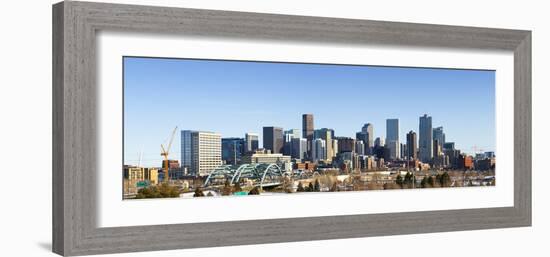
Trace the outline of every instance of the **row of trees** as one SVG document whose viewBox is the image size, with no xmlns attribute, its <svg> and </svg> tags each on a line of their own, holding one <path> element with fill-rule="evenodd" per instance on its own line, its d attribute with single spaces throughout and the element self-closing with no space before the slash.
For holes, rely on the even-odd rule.
<svg viewBox="0 0 550 257">
<path fill-rule="evenodd" d="M 319 192 L 321 191 L 321 187 L 320 183 L 318 179 L 316 179 L 314 183 L 309 183 L 307 187 L 304 187 L 301 181 L 299 183 L 297 187 L 297 192 Z"/>
<path fill-rule="evenodd" d="M 403 177 L 399 173 L 397 176 L 395 182 L 399 187 L 404 188 L 414 188 L 414 185 L 416 185 L 416 178 L 411 172 L 407 172 L 403 179 Z"/>
<path fill-rule="evenodd" d="M 309 183 L 305 188 L 301 181 L 298 184 L 296 192 L 321 192 L 321 184 L 318 178 L 314 181 L 314 183 Z M 336 181 L 332 183 L 332 184 L 328 191 L 330 192 L 334 192 L 339 191 L 338 187 L 338 183 Z"/>
<path fill-rule="evenodd" d="M 443 174 L 438 174 L 434 177 L 435 176 L 424 176 L 420 183 L 420 188 L 446 187 L 450 187 L 452 183 L 451 179 L 448 173 L 444 172 Z M 417 182 L 415 176 L 411 172 L 407 172 L 403 178 L 399 173 L 395 180 L 395 184 L 400 188 L 414 188 Z M 394 189 L 390 185 L 383 187 L 386 189 Z"/>
<path fill-rule="evenodd" d="M 171 186 L 165 183 L 155 186 L 150 186 L 145 188 L 139 189 L 137 195 L 136 194 L 136 199 L 154 198 L 174 198 L 179 197 L 180 193 L 178 188 L 174 186 Z"/>
</svg>

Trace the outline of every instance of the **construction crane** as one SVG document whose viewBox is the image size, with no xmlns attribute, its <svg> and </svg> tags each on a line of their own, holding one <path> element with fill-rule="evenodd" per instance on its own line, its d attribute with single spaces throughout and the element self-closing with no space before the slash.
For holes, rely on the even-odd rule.
<svg viewBox="0 0 550 257">
<path fill-rule="evenodd" d="M 177 130 L 177 126 L 176 126 L 171 134 L 171 135 L 168 140 L 168 145 L 165 147 L 162 143 L 161 146 L 161 156 L 165 157 L 164 158 L 164 166 L 166 170 L 165 173 L 165 181 L 168 182 L 169 180 L 169 153 L 175 134 Z"/>
</svg>

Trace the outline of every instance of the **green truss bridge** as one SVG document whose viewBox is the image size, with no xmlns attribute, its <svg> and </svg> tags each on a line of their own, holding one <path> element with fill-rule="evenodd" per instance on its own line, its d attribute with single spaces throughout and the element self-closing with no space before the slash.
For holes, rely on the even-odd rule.
<svg viewBox="0 0 550 257">
<path fill-rule="evenodd" d="M 236 166 L 234 165 L 224 165 L 220 166 L 210 173 L 210 174 L 205 181 L 204 187 L 212 187 L 224 185 L 228 181 L 232 184 L 238 183 L 240 184 L 246 181 L 250 181 L 254 186 L 258 186 L 261 188 L 270 188 L 279 186 L 283 184 L 284 178 L 289 174 L 284 173 L 280 167 L 276 164 L 270 164 L 261 163 L 257 164 L 245 164 Z"/>
</svg>

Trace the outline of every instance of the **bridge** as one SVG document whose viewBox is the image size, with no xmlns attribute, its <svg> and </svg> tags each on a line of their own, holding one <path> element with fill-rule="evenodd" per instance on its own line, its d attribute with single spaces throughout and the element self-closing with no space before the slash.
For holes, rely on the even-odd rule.
<svg viewBox="0 0 550 257">
<path fill-rule="evenodd" d="M 241 183 L 245 180 L 252 181 L 254 186 L 259 186 L 261 190 L 263 188 L 276 187 L 283 184 L 284 178 L 290 174 L 285 174 L 277 164 L 257 163 L 259 164 L 243 164 L 239 166 L 233 165 L 224 165 L 220 166 L 210 173 L 206 180 L 203 187 L 224 185 L 227 180 L 230 184 Z"/>
</svg>

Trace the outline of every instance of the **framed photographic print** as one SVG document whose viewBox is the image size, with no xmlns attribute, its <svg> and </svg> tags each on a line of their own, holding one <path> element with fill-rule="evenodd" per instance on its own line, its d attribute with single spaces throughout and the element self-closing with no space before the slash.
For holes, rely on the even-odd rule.
<svg viewBox="0 0 550 257">
<path fill-rule="evenodd" d="M 466 27 L 160 7 L 67 1 L 53 5 L 53 251 L 62 255 L 77 255 L 253 244 L 527 226 L 531 226 L 531 31 Z"/>
</svg>

